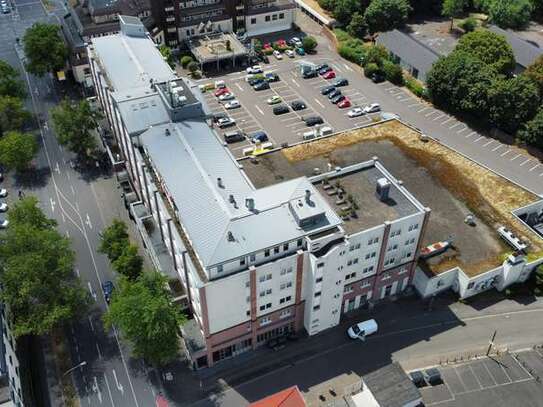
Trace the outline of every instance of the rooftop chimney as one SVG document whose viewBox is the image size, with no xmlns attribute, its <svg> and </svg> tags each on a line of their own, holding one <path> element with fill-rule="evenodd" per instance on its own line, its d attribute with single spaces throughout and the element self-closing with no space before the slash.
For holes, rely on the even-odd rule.
<svg viewBox="0 0 543 407">
<path fill-rule="evenodd" d="M 227 237 L 228 241 L 232 242 L 236 240 L 235 239 L 233 234 L 230 230 L 227 234 Z"/>
<path fill-rule="evenodd" d="M 222 178 L 218 177 L 217 180 L 217 184 L 219 188 L 224 188 L 224 184 L 223 183 Z"/>
<path fill-rule="evenodd" d="M 253 198 L 246 198 L 245 203 L 246 206 L 249 211 L 254 211 L 255 209 L 255 202 Z"/>
<path fill-rule="evenodd" d="M 165 134 L 166 136 L 170 136 L 171 132 L 170 132 L 169 128 L 166 128 L 165 130 Z"/>
</svg>

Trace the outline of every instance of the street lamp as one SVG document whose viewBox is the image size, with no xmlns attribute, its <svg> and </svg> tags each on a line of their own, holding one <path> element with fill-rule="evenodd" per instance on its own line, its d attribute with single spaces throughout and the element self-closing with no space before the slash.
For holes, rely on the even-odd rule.
<svg viewBox="0 0 543 407">
<path fill-rule="evenodd" d="M 74 366 L 66 371 L 63 375 L 64 376 L 76 369 L 77 369 L 86 365 L 87 363 L 87 361 L 83 361 L 77 365 Z"/>
</svg>

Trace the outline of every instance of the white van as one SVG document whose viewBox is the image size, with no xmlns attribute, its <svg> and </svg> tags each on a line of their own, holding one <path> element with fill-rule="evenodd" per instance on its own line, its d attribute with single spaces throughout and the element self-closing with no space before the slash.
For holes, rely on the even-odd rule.
<svg viewBox="0 0 543 407">
<path fill-rule="evenodd" d="M 312 131 L 304 132 L 302 136 L 303 140 L 309 140 L 314 139 L 317 135 L 317 131 L 315 130 L 310 130 Z"/>
<path fill-rule="evenodd" d="M 333 129 L 331 127 L 325 126 L 321 128 L 320 128 L 319 132 L 321 137 L 322 136 L 328 135 L 333 133 Z"/>
<path fill-rule="evenodd" d="M 218 89 L 225 88 L 226 86 L 225 81 L 223 80 L 219 80 L 215 81 L 215 88 Z"/>
<path fill-rule="evenodd" d="M 374 319 L 370 319 L 359 323 L 350 327 L 347 331 L 348 336 L 352 339 L 363 339 L 367 336 L 375 333 L 378 331 L 378 327 L 377 323 Z"/>
</svg>

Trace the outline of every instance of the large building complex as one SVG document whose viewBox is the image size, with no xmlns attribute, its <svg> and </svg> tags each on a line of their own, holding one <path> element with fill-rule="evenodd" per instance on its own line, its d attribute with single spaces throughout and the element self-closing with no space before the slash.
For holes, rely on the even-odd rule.
<svg viewBox="0 0 543 407">
<path fill-rule="evenodd" d="M 330 164 L 309 176 L 298 176 L 283 182 L 256 186 L 257 178 L 249 176 L 221 142 L 215 132 L 200 91 L 190 81 L 175 76 L 137 19 L 121 16 L 121 33 L 94 39 L 89 47 L 90 62 L 97 95 L 110 123 L 135 195 L 131 209 L 150 247 L 156 267 L 167 274 L 172 266 L 185 287 L 194 318 L 185 328 L 185 338 L 190 355 L 197 367 L 209 366 L 220 360 L 266 343 L 269 339 L 287 332 L 307 331 L 311 335 L 338 324 L 343 313 L 399 293 L 409 286 L 414 275 L 416 255 L 429 213 L 375 158 L 341 168 Z M 156 227 L 145 226 L 152 221 Z"/>
<path fill-rule="evenodd" d="M 152 4 L 152 15 L 157 29 L 153 33 L 153 37 L 160 38 L 168 45 L 173 47 L 182 46 L 185 41 L 191 38 L 219 32 L 230 33 L 244 31 L 250 36 L 258 35 L 290 29 L 294 23 L 296 7 L 292 1 L 288 0 L 191 0 L 187 1 L 155 0 Z"/>
<path fill-rule="evenodd" d="M 2 340 L 0 344 L 0 407 L 21 407 L 25 406 L 23 393 L 20 376 L 21 376 L 19 359 L 17 353 L 17 342 L 12 334 L 7 317 L 6 308 L 0 303 L 0 327 L 2 331 Z"/>
</svg>

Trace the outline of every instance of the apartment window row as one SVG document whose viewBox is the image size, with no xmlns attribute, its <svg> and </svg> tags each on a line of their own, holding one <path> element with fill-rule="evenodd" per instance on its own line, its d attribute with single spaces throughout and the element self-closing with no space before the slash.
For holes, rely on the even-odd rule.
<svg viewBox="0 0 543 407">
<path fill-rule="evenodd" d="M 375 244 L 379 242 L 379 238 L 377 237 L 373 237 L 375 238 L 370 238 L 368 241 L 368 246 Z"/>
<path fill-rule="evenodd" d="M 381 276 L 381 281 L 387 280 L 391 278 L 391 277 L 390 273 L 383 273 L 382 278 Z"/>
<path fill-rule="evenodd" d="M 260 319 L 260 325 L 263 326 L 268 324 L 272 322 L 270 316 L 267 316 Z"/>
<path fill-rule="evenodd" d="M 370 286 L 371 286 L 371 282 L 368 280 L 364 281 L 361 285 L 360 288 L 366 288 Z"/>
<path fill-rule="evenodd" d="M 289 282 L 282 283 L 280 286 L 280 289 L 283 290 L 287 288 L 293 287 L 292 286 L 292 282 L 289 281 Z"/>
<path fill-rule="evenodd" d="M 270 273 L 262 275 L 259 278 L 259 282 L 261 282 L 261 283 L 272 279 L 272 274 Z"/>
<path fill-rule="evenodd" d="M 204 1 L 198 0 L 200 1 L 180 1 L 179 3 L 179 7 L 182 8 L 188 8 L 201 6 L 208 5 L 218 4 L 219 2 L 220 1 L 212 0 L 202 0 Z"/>
<path fill-rule="evenodd" d="M 392 237 L 399 236 L 401 233 L 401 229 L 397 229 L 399 230 L 393 231 L 390 233 L 390 237 Z"/>
<path fill-rule="evenodd" d="M 409 232 L 415 230 L 417 230 L 419 228 L 419 224 L 418 223 L 416 224 L 410 225 L 408 228 L 408 230 Z"/>
<path fill-rule="evenodd" d="M 268 303 L 264 305 L 261 305 L 259 308 L 260 311 L 263 311 L 272 307 L 272 303 Z"/>
<path fill-rule="evenodd" d="M 265 21 L 267 22 L 279 20 L 284 19 L 285 17 L 284 13 L 280 13 L 278 14 L 266 15 L 265 17 Z M 251 24 L 256 24 L 256 18 L 252 18 L 251 20 Z M 254 7 L 252 8 L 256 8 L 258 7 Z"/>
<path fill-rule="evenodd" d="M 274 255 L 277 254 L 279 254 L 281 250 L 281 246 L 279 245 L 274 247 L 273 246 L 273 251 Z M 289 242 L 285 243 L 282 246 L 283 251 L 288 251 L 290 247 Z M 266 249 L 264 252 L 265 257 L 269 257 L 272 249 Z M 301 238 L 297 243 L 297 247 L 301 247 L 302 243 Z"/>
<path fill-rule="evenodd" d="M 353 251 L 357 249 L 360 249 L 361 246 L 360 243 L 356 243 L 358 244 L 354 244 L 349 247 L 349 251 Z"/>
<path fill-rule="evenodd" d="M 294 331 L 294 323 L 290 323 L 288 324 L 271 330 L 261 334 L 257 335 L 257 341 L 258 343 L 266 341 L 275 337 L 283 335 L 289 332 L 290 332 Z"/>
<path fill-rule="evenodd" d="M 283 275 L 281 276 L 292 273 L 293 269 L 292 267 L 287 267 L 289 268 L 285 268 L 281 269 L 280 275 Z"/>
<path fill-rule="evenodd" d="M 408 268 L 406 267 L 402 268 L 398 273 L 399 275 L 404 274 L 408 272 Z"/>
<path fill-rule="evenodd" d="M 272 293 L 272 289 L 266 289 L 268 290 L 264 290 L 260 291 L 259 296 L 262 297 L 266 296 L 267 295 L 271 295 Z"/>
<path fill-rule="evenodd" d="M 344 294 L 347 294 L 353 292 L 353 287 L 351 286 L 345 286 L 344 289 Z"/>
<path fill-rule="evenodd" d="M 320 292 L 316 292 L 314 295 L 315 298 L 317 298 L 321 296 L 321 292 L 319 291 Z"/>
<path fill-rule="evenodd" d="M 368 253 L 365 255 L 365 259 L 367 260 L 371 258 L 375 258 L 376 256 L 376 252 L 370 252 L 372 253 Z"/>
<path fill-rule="evenodd" d="M 412 244 L 416 243 L 415 242 L 415 238 L 410 238 L 412 239 L 407 239 L 405 242 L 405 244 L 406 246 Z"/>
<path fill-rule="evenodd" d="M 286 309 L 288 310 L 282 310 L 279 315 L 279 318 L 286 318 L 292 315 L 292 310 L 290 309 Z"/>
<path fill-rule="evenodd" d="M 349 274 L 345 276 L 345 280 L 348 280 L 356 277 L 356 273 L 352 273 L 350 274 Z"/>
<path fill-rule="evenodd" d="M 398 244 L 392 244 L 394 245 L 390 245 L 387 249 L 388 253 L 389 252 L 393 250 L 397 250 L 398 248 Z"/>
<path fill-rule="evenodd" d="M 411 257 L 412 253 L 411 252 L 407 252 L 401 257 L 403 258 L 407 258 Z"/>
<path fill-rule="evenodd" d="M 181 21 L 187 22 L 194 21 L 204 20 L 208 20 L 212 17 L 220 15 L 224 12 L 221 8 L 217 10 L 213 10 L 208 12 L 195 14 L 193 15 L 186 15 L 181 17 Z"/>
<path fill-rule="evenodd" d="M 374 266 L 373 265 L 371 266 L 365 267 L 362 272 L 364 274 L 372 272 L 374 270 Z"/>
<path fill-rule="evenodd" d="M 287 296 L 282 298 L 281 298 L 279 302 L 281 304 L 283 304 L 287 302 L 291 301 L 292 297 L 291 296 Z"/>
<path fill-rule="evenodd" d="M 350 266 L 354 264 L 357 264 L 359 260 L 358 258 L 356 258 L 348 260 L 347 265 L 348 266 Z"/>
<path fill-rule="evenodd" d="M 385 267 L 386 265 L 393 264 L 395 261 L 395 257 L 391 257 L 385 261 L 384 263 Z"/>
</svg>

